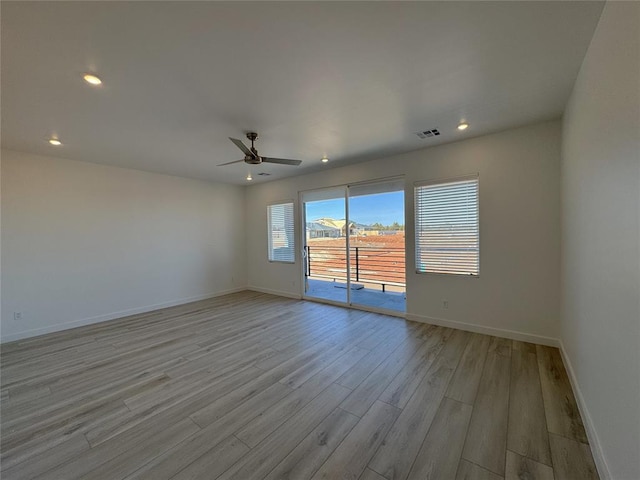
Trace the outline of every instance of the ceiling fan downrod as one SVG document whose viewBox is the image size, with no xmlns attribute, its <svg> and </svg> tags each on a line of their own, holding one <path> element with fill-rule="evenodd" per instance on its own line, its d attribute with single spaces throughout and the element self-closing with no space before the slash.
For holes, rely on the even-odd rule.
<svg viewBox="0 0 640 480">
<path fill-rule="evenodd" d="M 247 131 L 246 136 L 251 142 L 251 146 L 250 150 L 254 153 L 255 156 L 259 158 L 259 156 L 257 150 L 254 146 L 254 140 L 255 142 L 258 138 L 258 134 L 255 132 L 248 132 Z"/>
</svg>

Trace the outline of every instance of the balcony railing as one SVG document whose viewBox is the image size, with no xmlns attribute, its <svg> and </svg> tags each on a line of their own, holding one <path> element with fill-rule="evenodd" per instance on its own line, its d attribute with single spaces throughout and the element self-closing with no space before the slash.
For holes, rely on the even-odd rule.
<svg viewBox="0 0 640 480">
<path fill-rule="evenodd" d="M 386 285 L 405 287 L 405 251 L 403 247 L 378 247 L 356 246 L 349 249 L 350 272 L 351 282 L 371 283 L 381 285 L 383 292 Z M 347 281 L 347 257 L 346 248 L 341 246 L 318 246 L 305 246 L 305 271 L 307 277 L 324 278 L 343 281 Z"/>
</svg>

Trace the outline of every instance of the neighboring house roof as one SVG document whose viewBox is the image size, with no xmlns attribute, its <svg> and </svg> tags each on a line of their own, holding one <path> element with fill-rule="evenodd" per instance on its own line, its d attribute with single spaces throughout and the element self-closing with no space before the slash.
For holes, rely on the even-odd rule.
<svg viewBox="0 0 640 480">
<path fill-rule="evenodd" d="M 327 225 L 317 222 L 307 222 L 307 229 L 310 230 L 327 231 L 331 231 L 340 230 L 340 228 Z"/>
<path fill-rule="evenodd" d="M 318 223 L 323 225 L 332 227 L 336 229 L 344 229 L 346 222 L 345 218 L 338 220 L 330 218 L 320 218 L 311 223 Z M 350 222 L 350 228 L 366 229 L 371 227 L 370 226 L 354 222 Z"/>
<path fill-rule="evenodd" d="M 314 221 L 316 222 L 313 223 L 316 223 L 337 229 L 341 229 L 345 226 L 346 220 L 342 219 L 343 220 L 337 220 L 330 218 L 321 218 Z"/>
</svg>

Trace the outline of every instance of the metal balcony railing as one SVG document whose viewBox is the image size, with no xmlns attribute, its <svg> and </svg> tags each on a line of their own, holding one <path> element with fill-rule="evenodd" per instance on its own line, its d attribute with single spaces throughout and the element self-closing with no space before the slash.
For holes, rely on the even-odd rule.
<svg viewBox="0 0 640 480">
<path fill-rule="evenodd" d="M 405 287 L 405 251 L 403 247 L 378 247 L 356 246 L 349 249 L 350 272 L 351 282 L 358 282 L 380 284 L 384 292 L 386 285 Z M 305 246 L 305 273 L 307 277 L 326 278 L 342 281 L 347 281 L 347 257 L 346 248 L 341 246 L 318 246 Z"/>
</svg>

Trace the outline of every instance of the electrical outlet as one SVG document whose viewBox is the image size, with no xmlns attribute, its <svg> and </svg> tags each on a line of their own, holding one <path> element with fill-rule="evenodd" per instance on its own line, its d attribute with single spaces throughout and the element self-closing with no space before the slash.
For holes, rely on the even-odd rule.
<svg viewBox="0 0 640 480">
<path fill-rule="evenodd" d="M 14 312 L 14 320 L 22 320 L 22 312 Z"/>
<path fill-rule="evenodd" d="M 442 304 L 443 309 L 447 309 L 449 308 L 449 304 L 448 300 L 444 300 L 443 299 Z"/>
</svg>

